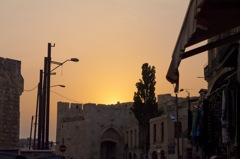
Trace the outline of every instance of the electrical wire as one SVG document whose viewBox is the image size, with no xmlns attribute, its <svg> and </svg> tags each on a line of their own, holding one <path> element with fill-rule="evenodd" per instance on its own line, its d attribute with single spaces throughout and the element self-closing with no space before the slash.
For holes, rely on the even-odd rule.
<svg viewBox="0 0 240 159">
<path fill-rule="evenodd" d="M 18 89 L 23 90 L 22 87 L 19 86 L 13 79 L 9 74 L 8 72 L 2 63 L 1 61 L 0 63 L 2 67 L 4 72 L 11 81 L 16 85 Z"/>
<path fill-rule="evenodd" d="M 4 72 L 7 76 L 17 87 L 19 89 L 22 91 L 33 91 L 34 90 L 39 86 L 37 85 L 31 89 L 27 89 L 27 90 L 22 89 L 22 87 L 18 85 L 18 83 L 11 77 L 9 73 L 6 69 L 1 61 L 0 62 L 0 63 L 2 67 Z"/>
<path fill-rule="evenodd" d="M 35 90 L 38 86 L 37 84 L 34 88 L 26 90 L 22 90 L 25 91 L 29 92 Z"/>
<path fill-rule="evenodd" d="M 7 76 L 17 87 L 19 89 L 22 91 L 26 91 L 29 92 L 35 90 L 38 86 L 38 84 L 34 87 L 31 89 L 26 89 L 28 90 L 22 89 L 22 87 L 18 85 L 18 84 L 9 74 L 9 73 L 4 66 L 0 60 L 0 64 L 2 67 L 4 72 Z M 58 93 L 51 90 L 51 92 L 60 96 L 63 98 L 67 99 L 67 100 L 75 102 L 79 103 L 81 103 L 77 101 L 64 96 Z"/>
<path fill-rule="evenodd" d="M 54 91 L 50 90 L 51 92 L 59 96 L 61 96 L 61 97 L 73 102 L 80 103 L 80 102 L 69 98 L 62 95 Z"/>
</svg>

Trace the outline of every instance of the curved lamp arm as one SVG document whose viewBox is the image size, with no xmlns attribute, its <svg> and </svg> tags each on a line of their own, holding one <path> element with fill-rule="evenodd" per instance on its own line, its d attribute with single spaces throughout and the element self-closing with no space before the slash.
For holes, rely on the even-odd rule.
<svg viewBox="0 0 240 159">
<path fill-rule="evenodd" d="M 72 59 L 65 60 L 65 61 L 61 63 L 53 61 L 50 61 L 53 63 L 59 65 L 57 66 L 50 71 L 51 72 L 55 70 L 56 69 L 61 66 L 68 61 L 77 62 L 79 61 L 78 58 L 70 58 Z"/>
</svg>

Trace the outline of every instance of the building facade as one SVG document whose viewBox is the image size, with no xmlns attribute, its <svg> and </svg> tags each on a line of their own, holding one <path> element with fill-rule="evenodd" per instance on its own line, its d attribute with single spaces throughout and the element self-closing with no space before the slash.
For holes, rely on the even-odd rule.
<svg viewBox="0 0 240 159">
<path fill-rule="evenodd" d="M 0 88 L 1 86 L 0 93 L 0 150 L 17 149 L 18 149 L 19 138 L 20 120 L 20 110 L 19 112 L 20 96 L 23 91 L 23 78 L 21 74 L 21 62 L 16 60 L 1 58 L 0 56 Z"/>
<path fill-rule="evenodd" d="M 178 102 L 178 115 L 179 127 L 177 130 L 176 117 L 176 97 L 174 97 L 169 94 L 158 95 L 158 101 L 159 109 L 164 110 L 164 114 L 160 116 L 150 119 L 150 136 L 150 148 L 146 157 L 145 154 L 144 147 L 141 146 L 141 136 L 144 130 L 139 127 L 139 123 L 135 117 L 134 113 L 131 111 L 132 103 L 119 103 L 115 105 L 78 104 L 72 104 L 60 102 L 58 103 L 57 126 L 56 153 L 61 154 L 68 158 L 85 159 L 89 159 L 93 158 L 100 159 L 144 159 L 148 157 L 148 159 L 173 159 L 177 158 L 177 155 L 184 158 L 191 158 L 194 154 L 194 146 L 190 143 L 191 139 L 189 137 L 189 129 L 193 130 L 189 125 L 188 121 L 193 119 L 189 117 L 188 110 L 190 109 L 191 113 L 194 113 L 199 105 L 199 97 L 187 97 L 185 98 L 179 97 Z M 65 149 L 62 152 L 61 147 L 64 145 Z M 177 139 L 179 142 L 179 147 L 177 145 Z M 177 153 L 178 147 L 179 149 L 179 154 Z M 179 138 L 176 137 L 178 133 Z"/>
<path fill-rule="evenodd" d="M 240 31 L 240 22 L 236 17 L 240 16 L 239 0 L 190 0 L 188 8 L 173 53 L 172 58 L 167 75 L 166 76 L 167 80 L 176 86 L 175 90 L 177 93 L 179 86 L 179 70 L 178 70 L 181 60 L 182 60 L 203 52 L 208 51 L 208 63 L 204 69 L 204 75 L 205 79 L 208 83 L 208 92 L 202 103 L 201 112 L 202 110 L 201 120 L 197 119 L 199 131 L 198 132 L 198 140 L 196 137 L 195 143 L 202 152 L 201 158 L 210 158 L 216 156 L 221 156 L 224 158 L 239 158 L 240 154 L 240 139 L 239 135 L 240 127 L 240 113 L 239 109 L 240 97 L 240 53 L 239 49 Z M 207 39 L 207 44 L 201 43 Z M 197 47 L 190 47 L 195 45 Z"/>
<path fill-rule="evenodd" d="M 189 133 L 188 129 L 192 129 L 188 124 L 189 119 L 191 122 L 192 120 L 188 113 L 188 108 L 190 108 L 191 113 L 196 111 L 196 107 L 198 106 L 199 102 L 198 97 L 182 98 L 182 97 L 178 99 L 178 118 L 179 124 L 178 129 L 176 123 L 176 97 L 174 97 L 169 94 L 158 95 L 158 101 L 159 109 L 164 110 L 164 115 L 154 118 L 150 119 L 150 148 L 148 156 L 149 159 L 173 159 L 178 158 L 177 156 L 184 158 L 191 158 L 193 151 L 193 147 L 190 142 Z M 179 144 L 177 147 L 177 142 Z M 179 147 L 179 152 L 177 151 Z M 179 136 L 177 139 L 177 135 Z"/>
<path fill-rule="evenodd" d="M 136 135 L 138 130 L 135 126 L 138 125 L 138 121 L 135 119 L 135 115 L 133 113 L 130 109 L 133 103 L 119 103 L 115 105 L 107 105 L 85 104 L 72 104 L 60 102 L 58 104 L 57 122 L 56 151 L 57 154 L 63 154 L 66 158 L 83 159 L 122 159 L 127 157 L 128 153 L 127 151 L 129 147 L 134 147 L 137 143 L 136 139 L 133 135 Z M 66 149 L 61 152 L 61 146 L 64 145 Z M 129 132 L 132 136 L 127 137 L 125 133 Z M 134 130 L 132 132 L 130 128 Z"/>
<path fill-rule="evenodd" d="M 125 158 L 128 159 L 138 159 L 143 158 L 144 152 L 142 147 L 140 147 L 140 136 L 141 130 L 139 128 L 138 122 L 131 126 L 133 127 L 128 127 L 130 128 L 126 129 L 125 134 L 125 142 L 127 146 L 126 145 L 127 155 Z"/>
<path fill-rule="evenodd" d="M 240 152 L 239 143 L 240 145 L 240 139 L 239 135 L 240 125 L 239 118 L 240 120 L 240 111 L 239 106 L 240 100 L 239 81 L 240 69 L 239 56 L 240 58 L 239 45 L 239 40 L 237 40 L 232 42 L 224 44 L 208 51 L 208 64 L 205 66 L 204 71 L 205 79 L 208 83 L 208 87 L 209 91 L 206 97 L 204 104 L 204 111 L 205 115 L 204 122 L 206 134 L 205 132 L 205 138 L 203 146 L 205 157 L 213 154 L 223 155 L 228 158 L 235 157 L 239 158 Z M 209 42 L 214 41 L 233 35 L 240 33 L 240 27 L 237 27 L 229 31 L 224 32 L 213 38 L 209 39 Z"/>
</svg>

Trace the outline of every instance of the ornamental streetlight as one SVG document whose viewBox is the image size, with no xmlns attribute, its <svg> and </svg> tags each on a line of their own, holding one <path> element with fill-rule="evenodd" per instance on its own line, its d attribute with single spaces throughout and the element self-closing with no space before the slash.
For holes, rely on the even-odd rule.
<svg viewBox="0 0 240 159">
<path fill-rule="evenodd" d="M 181 89 L 177 92 L 175 92 L 176 98 L 176 104 L 175 102 L 176 106 L 175 110 L 176 112 L 176 129 L 178 130 L 176 130 L 177 144 L 177 159 L 179 159 L 179 128 L 178 113 L 178 93 L 182 92 L 183 91 L 185 90 L 183 89 Z"/>
</svg>

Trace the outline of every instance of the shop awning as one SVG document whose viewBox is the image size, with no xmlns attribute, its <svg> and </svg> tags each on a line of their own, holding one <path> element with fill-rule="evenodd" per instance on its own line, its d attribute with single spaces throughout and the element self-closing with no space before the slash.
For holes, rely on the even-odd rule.
<svg viewBox="0 0 240 159">
<path fill-rule="evenodd" d="M 168 81 L 176 85 L 175 93 L 178 91 L 178 87 L 179 75 L 178 68 L 182 59 L 190 57 L 197 54 L 230 42 L 240 39 L 240 29 L 238 33 L 230 35 L 221 39 L 215 40 L 217 41 L 208 42 L 208 44 L 200 46 L 197 48 L 191 50 L 185 51 L 187 47 L 197 44 L 203 41 L 225 32 L 237 27 L 240 26 L 240 19 L 239 21 L 240 13 L 240 0 L 191 0 L 189 4 L 187 12 L 178 38 L 172 55 L 172 60 L 169 67 L 166 77 Z"/>
</svg>

